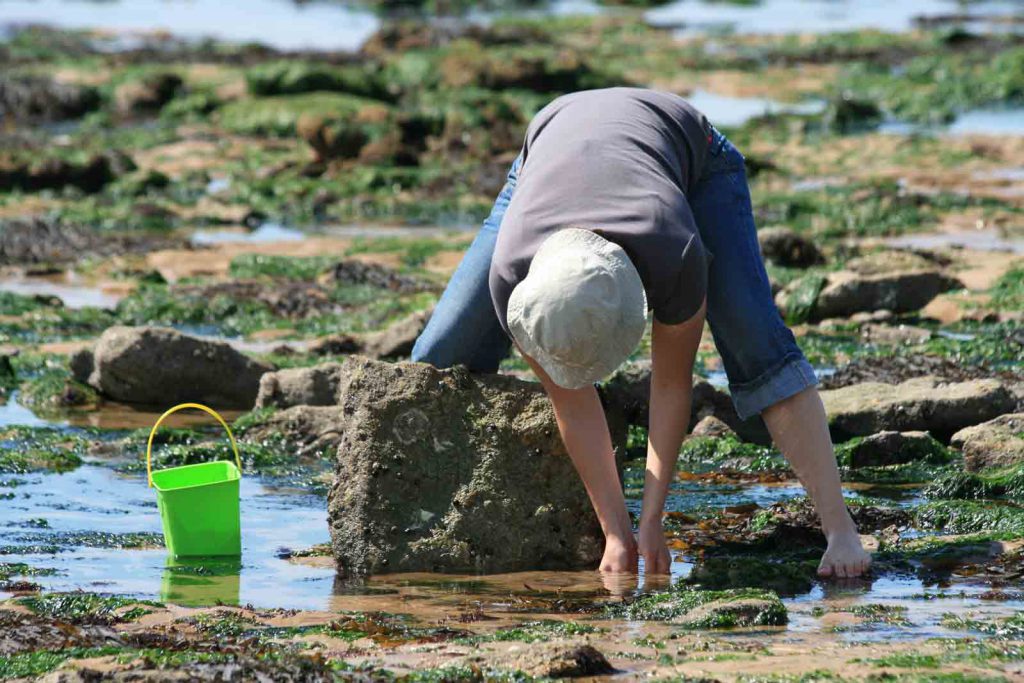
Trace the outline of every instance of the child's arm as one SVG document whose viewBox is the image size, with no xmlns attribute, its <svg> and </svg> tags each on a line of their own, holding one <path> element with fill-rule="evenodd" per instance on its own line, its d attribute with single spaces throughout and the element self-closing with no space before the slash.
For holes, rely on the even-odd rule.
<svg viewBox="0 0 1024 683">
<path fill-rule="evenodd" d="M 650 395 L 649 434 L 642 513 L 639 528 L 639 553 L 645 558 L 645 574 L 669 573 L 670 558 L 662 526 L 663 509 L 669 486 L 675 476 L 676 460 L 690 420 L 693 366 L 703 329 L 705 312 L 703 308 L 687 322 L 670 326 L 654 322 L 652 329 L 652 373 Z"/>
<path fill-rule="evenodd" d="M 638 559 L 631 519 L 626 508 L 622 487 L 617 470 L 607 422 L 597 391 L 593 386 L 575 390 L 565 389 L 555 384 L 535 361 L 523 354 L 543 384 L 551 400 L 562 439 L 577 471 L 583 481 L 604 533 L 606 542 L 600 570 L 610 572 L 636 572 Z"/>
</svg>

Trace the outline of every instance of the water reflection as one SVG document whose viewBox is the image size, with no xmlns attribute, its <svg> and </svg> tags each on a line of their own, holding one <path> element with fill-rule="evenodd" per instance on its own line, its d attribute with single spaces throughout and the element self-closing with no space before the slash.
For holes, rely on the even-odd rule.
<svg viewBox="0 0 1024 683">
<path fill-rule="evenodd" d="M 213 605 L 240 605 L 240 577 L 242 569 L 241 560 L 236 558 L 175 558 L 168 556 L 161 583 L 160 594 L 160 601 L 181 605 L 195 607 Z"/>
</svg>

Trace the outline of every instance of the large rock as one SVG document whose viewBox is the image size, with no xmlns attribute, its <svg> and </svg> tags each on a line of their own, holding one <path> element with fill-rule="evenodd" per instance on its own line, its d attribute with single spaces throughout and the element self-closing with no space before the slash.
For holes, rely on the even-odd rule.
<svg viewBox="0 0 1024 683">
<path fill-rule="evenodd" d="M 759 230 L 757 235 L 762 254 L 765 259 L 780 266 L 804 268 L 825 262 L 824 256 L 818 247 L 809 239 L 788 228 L 776 227 Z"/>
<path fill-rule="evenodd" d="M 123 402 L 165 406 L 185 402 L 200 402 L 219 408 L 250 408 L 256 399 L 261 376 L 275 368 L 245 356 L 225 343 L 192 337 L 168 328 L 115 326 L 107 329 L 99 339 L 93 353 L 93 369 L 88 382 L 106 397 Z"/>
<path fill-rule="evenodd" d="M 93 87 L 59 82 L 49 77 L 25 75 L 0 76 L 0 119 L 28 122 L 55 121 L 78 117 L 97 108 L 102 103 L 98 90 Z"/>
<path fill-rule="evenodd" d="M 991 468 L 1000 468 L 1024 464 L 1024 412 L 1003 415 L 990 421 L 963 429 L 952 436 L 951 445 L 961 450 L 964 456 L 966 467 L 969 471 L 978 471 Z"/>
<path fill-rule="evenodd" d="M 429 309 L 411 314 L 380 331 L 360 334 L 344 333 L 330 335 L 319 340 L 310 346 L 309 351 L 315 355 L 333 355 L 357 353 L 375 359 L 403 359 L 410 355 L 415 342 L 426 326 L 433 309 Z"/>
<path fill-rule="evenodd" d="M 337 405 L 339 400 L 338 391 L 341 379 L 342 365 L 338 363 L 326 363 L 313 367 L 289 368 L 267 373 L 261 377 L 255 404 L 255 408 L 289 408 L 295 406 L 330 406 Z"/>
<path fill-rule="evenodd" d="M 577 677 L 589 677 L 613 674 L 615 670 L 601 652 L 586 642 L 557 641 L 551 642 L 525 643 L 500 652 L 480 650 L 461 659 L 456 663 L 469 667 L 514 671 L 544 680 Z"/>
<path fill-rule="evenodd" d="M 339 392 L 341 437 L 334 480 L 328 499 L 328 517 L 333 550 L 340 571 L 347 573 L 394 571 L 459 571 L 492 572 L 593 567 L 602 555 L 602 535 L 584 489 L 563 446 L 550 404 L 540 385 L 503 376 L 471 375 L 462 368 L 440 370 L 418 363 L 390 364 L 354 356 L 343 362 Z"/>
<path fill-rule="evenodd" d="M 776 305 L 789 320 L 820 320 L 828 318 L 848 317 L 861 312 L 883 310 L 899 313 L 913 312 L 921 309 L 939 294 L 964 286 L 959 280 L 935 269 L 865 274 L 850 271 L 839 271 L 826 276 L 814 275 L 799 279 L 784 288 L 776 297 Z"/>
<path fill-rule="evenodd" d="M 837 454 L 841 453 L 843 459 L 853 468 L 885 466 L 915 462 L 939 464 L 949 460 L 949 451 L 926 432 L 920 431 L 903 432 L 891 431 L 885 431 L 843 444 L 837 448 Z"/>
<path fill-rule="evenodd" d="M 1012 394 L 1003 383 L 997 380 L 976 380 L 958 383 L 944 383 L 936 377 L 923 377 L 909 380 L 897 385 L 869 382 L 821 392 L 833 433 L 840 440 L 889 430 L 902 431 L 928 431 L 941 438 L 946 438 L 962 428 L 990 420 L 1013 409 L 1016 402 Z"/>
</svg>

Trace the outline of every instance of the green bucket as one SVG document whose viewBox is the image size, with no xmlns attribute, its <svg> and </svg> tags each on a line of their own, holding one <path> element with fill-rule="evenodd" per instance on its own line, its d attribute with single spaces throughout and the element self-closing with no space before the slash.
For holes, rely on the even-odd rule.
<svg viewBox="0 0 1024 683">
<path fill-rule="evenodd" d="M 146 455 L 149 485 L 155 488 L 167 548 L 174 557 L 214 556 L 237 556 L 241 554 L 239 487 L 241 466 L 238 448 L 231 430 L 221 416 L 209 407 L 194 403 L 186 403 L 171 408 L 158 419 L 149 436 Z M 200 409 L 213 416 L 226 429 L 235 457 L 235 462 L 220 461 L 177 467 L 153 472 L 151 462 L 152 445 L 156 431 L 164 420 L 173 413 L 186 408 Z"/>
</svg>

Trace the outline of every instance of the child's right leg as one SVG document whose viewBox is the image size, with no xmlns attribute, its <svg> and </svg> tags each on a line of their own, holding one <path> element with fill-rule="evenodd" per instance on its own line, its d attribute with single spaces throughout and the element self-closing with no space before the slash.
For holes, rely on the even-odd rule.
<svg viewBox="0 0 1024 683">
<path fill-rule="evenodd" d="M 496 200 L 491 212 L 450 280 L 425 329 L 415 343 L 412 353 L 412 361 L 424 362 L 443 368 L 461 364 L 473 371 L 484 372 L 496 372 L 500 363 L 509 353 L 510 341 L 501 326 L 492 303 L 488 282 L 490 266 L 501 221 L 512 197 L 521 161 L 517 158 L 508 174 L 506 184 Z"/>
</svg>

